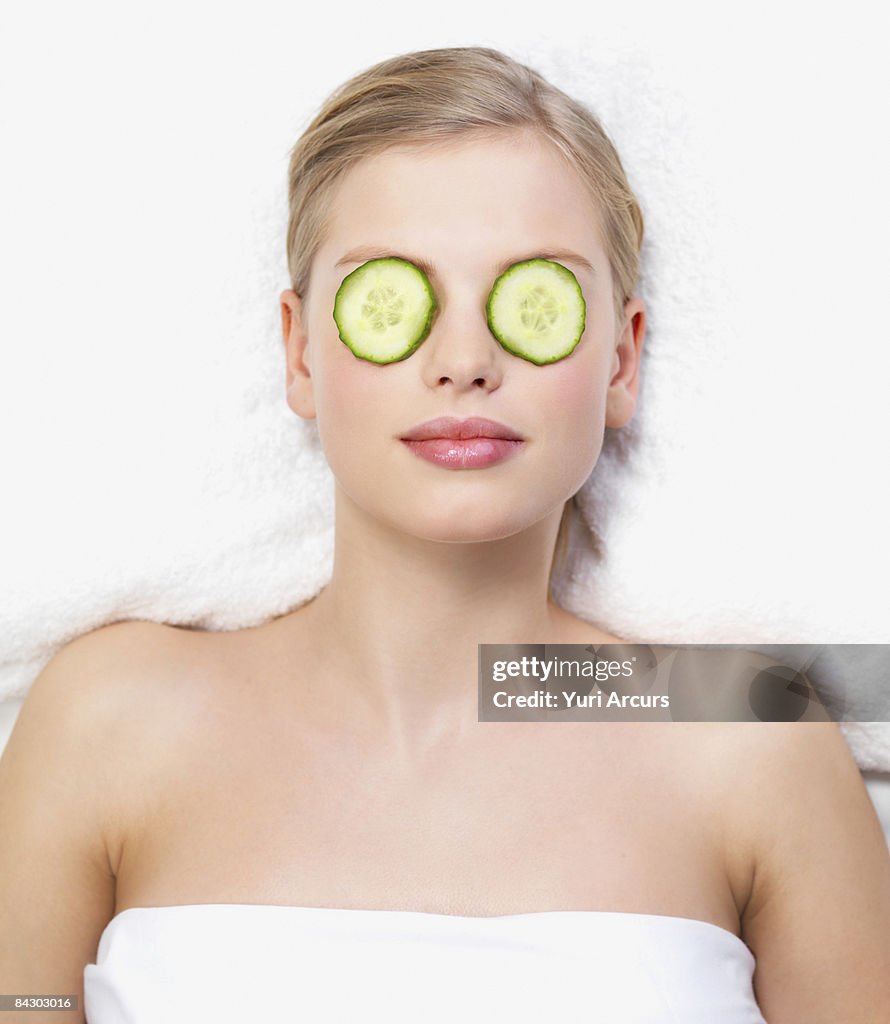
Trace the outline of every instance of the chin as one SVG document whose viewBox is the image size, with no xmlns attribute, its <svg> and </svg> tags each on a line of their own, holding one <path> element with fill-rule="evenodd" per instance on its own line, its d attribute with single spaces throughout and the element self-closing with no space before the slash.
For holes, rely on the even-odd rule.
<svg viewBox="0 0 890 1024">
<path fill-rule="evenodd" d="M 520 533 L 532 525 L 535 519 L 508 505 L 500 505 L 483 509 L 464 507 L 459 511 L 442 508 L 432 513 L 428 508 L 407 519 L 400 517 L 397 527 L 406 533 L 419 539 L 447 543 L 464 544 L 500 540 Z"/>
</svg>

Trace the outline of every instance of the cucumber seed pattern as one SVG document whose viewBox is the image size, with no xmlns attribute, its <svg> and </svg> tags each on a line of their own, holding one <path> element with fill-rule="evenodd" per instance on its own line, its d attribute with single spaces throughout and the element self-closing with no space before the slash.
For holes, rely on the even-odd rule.
<svg viewBox="0 0 890 1024">
<path fill-rule="evenodd" d="M 529 330 L 539 334 L 549 331 L 560 315 L 559 306 L 555 297 L 551 291 L 539 285 L 535 285 L 525 290 L 520 302 L 520 316 L 523 327 Z"/>
<path fill-rule="evenodd" d="M 362 306 L 362 313 L 371 328 L 376 331 L 383 331 L 388 326 L 394 326 L 402 320 L 404 308 L 404 298 L 391 286 L 374 287 L 368 293 L 367 300 Z"/>
</svg>

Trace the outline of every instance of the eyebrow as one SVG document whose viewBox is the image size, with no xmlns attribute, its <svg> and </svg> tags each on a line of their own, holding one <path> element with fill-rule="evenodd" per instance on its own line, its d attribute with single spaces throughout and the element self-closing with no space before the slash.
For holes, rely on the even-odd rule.
<svg viewBox="0 0 890 1024">
<path fill-rule="evenodd" d="M 382 247 L 367 246 L 357 248 L 344 255 L 334 266 L 338 267 L 353 262 L 358 263 L 381 258 L 396 258 L 406 260 L 420 269 L 429 277 L 436 277 L 436 270 L 433 264 L 423 258 L 393 251 Z M 516 263 L 537 258 L 558 261 L 573 262 L 595 275 L 594 267 L 586 258 L 570 250 L 555 248 L 535 252 L 506 260 L 497 267 L 496 275 L 499 276 Z"/>
</svg>

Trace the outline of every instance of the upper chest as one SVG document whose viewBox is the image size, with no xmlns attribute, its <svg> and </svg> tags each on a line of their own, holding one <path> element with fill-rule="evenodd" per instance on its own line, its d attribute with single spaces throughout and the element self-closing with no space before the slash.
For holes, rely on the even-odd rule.
<svg viewBox="0 0 890 1024">
<path fill-rule="evenodd" d="M 186 710 L 152 766 L 150 756 L 130 782 L 138 811 L 128 822 L 118 878 L 118 906 L 192 902 L 265 902 L 301 905 L 454 908 L 493 913 L 564 907 L 678 914 L 717 922 L 734 930 L 735 909 L 726 871 L 718 789 L 709 766 L 713 743 L 691 744 L 687 726 L 651 723 L 481 723 L 460 741 L 431 748 L 422 756 L 406 757 L 337 721 L 235 688 L 215 706 Z"/>
</svg>

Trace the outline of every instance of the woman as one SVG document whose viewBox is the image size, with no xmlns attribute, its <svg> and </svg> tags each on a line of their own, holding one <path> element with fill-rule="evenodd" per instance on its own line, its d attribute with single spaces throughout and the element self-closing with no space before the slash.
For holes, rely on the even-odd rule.
<svg viewBox="0 0 890 1024">
<path fill-rule="evenodd" d="M 450 49 L 395 57 L 355 77 L 330 98 L 291 154 L 289 254 L 292 285 L 281 297 L 288 405 L 298 416 L 315 420 L 336 482 L 335 561 L 330 583 L 308 605 L 256 628 L 215 635 L 131 621 L 95 631 L 64 648 L 32 686 L 0 766 L 2 974 L 9 993 L 85 993 L 88 1021 L 297 1019 L 317 1021 L 486 1019 L 635 1022 L 877 1022 L 890 1008 L 890 858 L 861 778 L 836 725 L 480 723 L 477 719 L 477 644 L 621 642 L 557 606 L 548 581 L 572 498 L 595 467 L 606 427 L 621 428 L 634 414 L 645 329 L 645 306 L 635 294 L 642 219 L 614 148 L 590 113 L 530 70 L 491 50 Z M 510 350 L 492 333 L 491 298 L 507 271 L 534 259 L 575 280 L 583 297 L 584 337 L 563 357 L 539 364 Z M 389 260 L 422 282 L 431 313 L 406 356 L 384 362 L 361 350 L 342 305 L 352 272 Z M 420 443 L 417 428 L 443 416 L 463 422 L 438 430 L 458 440 Z"/>
</svg>

